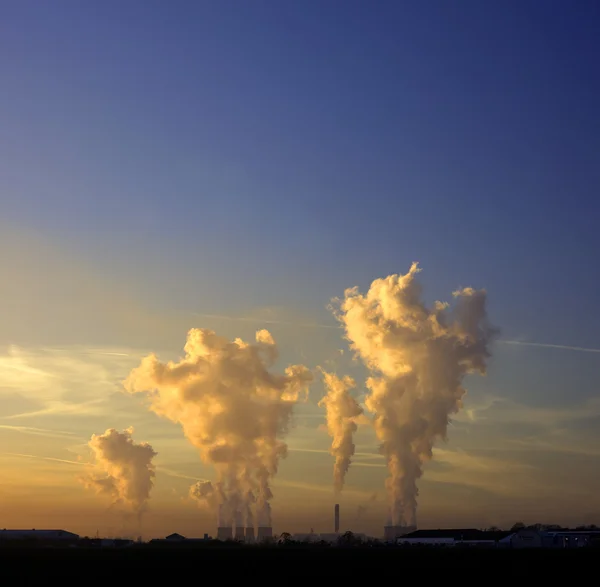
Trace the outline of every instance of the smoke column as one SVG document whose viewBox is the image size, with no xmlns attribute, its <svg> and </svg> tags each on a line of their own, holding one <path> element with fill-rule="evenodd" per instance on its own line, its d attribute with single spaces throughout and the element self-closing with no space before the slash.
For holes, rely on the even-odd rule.
<svg viewBox="0 0 600 587">
<path fill-rule="evenodd" d="M 104 471 L 105 475 L 91 475 L 79 479 L 88 487 L 93 488 L 102 493 L 106 493 L 112 496 L 115 504 L 123 503 L 139 516 L 145 511 L 152 487 L 155 474 L 155 469 L 152 460 L 157 454 L 148 443 L 135 443 L 132 438 L 133 428 L 131 427 L 121 433 L 114 429 L 108 429 L 104 434 L 92 436 L 88 444 L 94 453 L 97 466 Z"/>
<path fill-rule="evenodd" d="M 264 330 L 256 332 L 256 343 L 251 344 L 238 339 L 230 341 L 207 329 L 192 329 L 188 333 L 184 356 L 179 362 L 161 363 L 153 353 L 144 358 L 139 366 L 132 371 L 124 383 L 130 393 L 145 392 L 150 400 L 150 409 L 159 415 L 181 425 L 186 436 L 199 451 L 202 459 L 215 467 L 218 477 L 216 485 L 200 489 L 213 495 L 229 519 L 241 511 L 247 511 L 255 500 L 259 520 L 270 525 L 270 479 L 277 471 L 279 460 L 287 455 L 287 445 L 282 439 L 288 428 L 294 404 L 312 381 L 312 374 L 304 365 L 289 365 L 282 375 L 270 371 L 279 354 L 270 332 Z"/>
<path fill-rule="evenodd" d="M 369 394 L 365 403 L 368 410 L 374 414 L 373 422 L 390 475 L 386 483 L 391 502 L 392 523 L 396 526 L 415 525 L 418 489 L 416 484 L 422 473 L 423 463 L 431 458 L 434 441 L 439 438 L 446 439 L 449 416 L 460 409 L 465 391 L 461 384 L 466 374 L 473 373 L 486 374 L 486 360 L 491 356 L 487 347 L 495 333 L 486 320 L 486 291 L 467 288 L 454 292 L 455 305 L 452 310 L 447 303 L 436 302 L 430 310 L 420 301 L 421 289 L 415 278 L 420 269 L 414 262 L 407 275 L 393 275 L 374 281 L 365 295 L 360 294 L 357 287 L 346 290 L 343 300 L 333 300 L 340 305 L 334 312 L 343 325 L 352 350 L 361 358 L 370 372 L 367 384 Z"/>
<path fill-rule="evenodd" d="M 346 475 L 355 451 L 355 446 L 353 442 L 353 434 L 357 429 L 356 418 L 364 412 L 357 402 L 350 394 L 350 390 L 355 387 L 355 382 L 351 377 L 347 376 L 340 378 L 335 374 L 322 371 L 326 394 L 318 404 L 325 407 L 328 432 L 332 438 L 330 453 L 335 457 L 334 470 L 334 490 L 337 495 L 342 491 Z"/>
</svg>

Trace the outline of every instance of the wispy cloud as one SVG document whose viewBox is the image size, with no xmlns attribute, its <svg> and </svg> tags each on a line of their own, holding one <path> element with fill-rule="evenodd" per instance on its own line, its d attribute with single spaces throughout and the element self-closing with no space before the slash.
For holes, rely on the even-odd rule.
<svg viewBox="0 0 600 587">
<path fill-rule="evenodd" d="M 67 431 L 55 430 L 32 427 L 7 425 L 0 424 L 0 429 L 9 430 L 26 434 L 58 438 L 66 438 L 73 439 L 77 437 L 75 433 Z"/>
<path fill-rule="evenodd" d="M 509 399 L 495 396 L 486 396 L 474 404 L 468 405 L 465 410 L 455 415 L 453 419 L 458 422 L 477 422 L 485 420 L 496 423 L 517 423 L 530 424 L 534 426 L 556 427 L 562 424 L 600 416 L 600 398 L 592 398 L 585 402 L 561 407 L 530 406 L 519 403 Z"/>
<path fill-rule="evenodd" d="M 470 453 L 462 450 L 451 450 L 437 447 L 433 449 L 433 460 L 437 463 L 444 463 L 462 471 L 489 473 L 506 473 L 516 470 L 534 470 L 533 466 L 514 460 L 510 460 Z"/>
<path fill-rule="evenodd" d="M 273 480 L 273 486 L 276 488 L 286 488 L 333 495 L 333 487 L 329 484 L 324 485 L 305 482 L 288 480 L 279 478 Z M 367 498 L 372 494 L 372 490 L 368 491 L 360 491 L 349 487 L 344 489 L 344 494 L 346 498 L 353 497 L 363 499 Z"/>
<path fill-rule="evenodd" d="M 356 460 L 352 462 L 352 467 L 357 467 L 378 468 L 387 468 L 385 463 L 383 462 L 366 462 L 358 460 Z"/>
<path fill-rule="evenodd" d="M 596 458 L 600 457 L 600 450 L 586 444 L 577 445 L 567 439 L 561 437 L 557 438 L 552 435 L 546 438 L 534 437 L 507 439 L 507 445 L 512 450 L 520 450 L 528 452 L 535 451 L 553 453 L 560 454 L 558 453 L 573 455 Z"/>
<path fill-rule="evenodd" d="M 471 487 L 504 497 L 521 497 L 534 491 L 539 485 L 536 476 L 536 468 L 531 465 L 514 460 L 478 455 L 463 451 L 434 448 L 433 460 L 426 467 L 423 479 L 426 481 Z M 433 465 L 446 465 L 440 468 Z"/>
<path fill-rule="evenodd" d="M 3 420 L 13 420 L 52 415 L 63 415 L 67 414 L 80 415 L 85 415 L 102 413 L 104 411 L 97 409 L 105 403 L 105 399 L 99 399 L 80 403 L 56 401 L 49 401 L 48 406 L 40 410 L 10 415 L 3 418 Z"/>
<path fill-rule="evenodd" d="M 184 474 L 167 467 L 156 465 L 156 471 L 158 472 L 174 478 L 178 478 L 197 482 L 198 481 L 207 481 L 201 477 L 197 476 L 192 476 Z"/>
<path fill-rule="evenodd" d="M 4 421 L 60 415 L 101 415 L 106 412 L 112 397 L 121 387 L 121 381 L 143 353 L 135 350 L 128 352 L 123 348 L 105 349 L 92 349 L 84 347 L 55 348 L 51 347 L 21 347 L 12 345 L 0 353 L 0 398 L 3 403 Z"/>
</svg>

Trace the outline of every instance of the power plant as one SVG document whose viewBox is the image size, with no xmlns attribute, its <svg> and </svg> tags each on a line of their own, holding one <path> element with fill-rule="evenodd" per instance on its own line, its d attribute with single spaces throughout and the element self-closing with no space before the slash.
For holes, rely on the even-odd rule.
<svg viewBox="0 0 600 587">
<path fill-rule="evenodd" d="M 219 526 L 217 530 L 217 540 L 224 541 L 230 540 L 243 541 L 248 544 L 268 540 L 272 538 L 273 534 L 271 527 L 259 527 L 257 537 L 255 534 L 255 527 L 233 526 L 233 523 L 232 526 Z"/>
<path fill-rule="evenodd" d="M 245 539 L 245 529 L 243 519 L 243 515 L 241 511 L 237 510 L 235 513 L 234 536 L 235 540 L 242 541 Z"/>
<path fill-rule="evenodd" d="M 238 511 L 232 516 L 224 515 L 226 510 L 223 505 L 219 505 L 219 510 L 217 536 L 217 540 L 224 541 L 233 540 L 242 541 L 248 544 L 265 542 L 273 540 L 273 531 L 270 525 L 259 525 L 256 529 L 252 523 L 252 516 L 248 517 L 244 526 L 244 516 Z M 384 541 L 393 542 L 399 538 L 415 531 L 417 526 L 392 525 L 391 516 L 384 527 Z M 318 536 L 322 540 L 334 542 L 340 537 L 340 504 L 334 504 L 334 531 L 330 534 L 314 534 L 312 529 L 310 535 L 297 535 L 305 539 L 314 539 Z"/>
<path fill-rule="evenodd" d="M 273 535 L 271 526 L 259 526 L 257 530 L 257 534 L 255 534 L 255 528 L 250 515 L 246 520 L 246 524 L 244 524 L 244 517 L 241 511 L 236 511 L 233 517 L 227 514 L 227 507 L 223 504 L 219 505 L 217 525 L 217 540 L 223 541 L 232 540 L 241 541 L 248 543 L 262 542 L 271 539 Z M 252 525 L 247 524 L 252 523 Z"/>
</svg>

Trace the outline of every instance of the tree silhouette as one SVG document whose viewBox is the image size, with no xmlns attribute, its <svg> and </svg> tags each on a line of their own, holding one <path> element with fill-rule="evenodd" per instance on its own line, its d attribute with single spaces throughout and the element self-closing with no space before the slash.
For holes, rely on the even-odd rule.
<svg viewBox="0 0 600 587">
<path fill-rule="evenodd" d="M 343 546 L 357 546 L 362 542 L 350 531 L 348 531 L 338 538 L 338 545 Z"/>
<path fill-rule="evenodd" d="M 291 541 L 291 534 L 287 532 L 283 532 L 279 537 L 278 543 L 281 544 L 289 544 Z"/>
</svg>

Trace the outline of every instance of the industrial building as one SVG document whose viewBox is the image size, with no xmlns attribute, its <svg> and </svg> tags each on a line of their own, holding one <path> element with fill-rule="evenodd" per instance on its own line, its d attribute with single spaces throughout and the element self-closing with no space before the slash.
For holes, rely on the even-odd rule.
<svg viewBox="0 0 600 587">
<path fill-rule="evenodd" d="M 334 508 L 333 533 L 314 533 L 311 529 L 311 533 L 297 533 L 292 536 L 292 540 L 299 542 L 306 542 L 311 543 L 326 542 L 330 544 L 334 544 L 338 542 L 341 536 L 340 531 L 340 504 L 335 504 Z M 366 534 L 353 533 L 354 537 L 359 540 L 366 540 L 367 538 Z"/>
<path fill-rule="evenodd" d="M 400 545 L 443 546 L 452 547 L 461 546 L 509 548 L 521 549 L 526 548 L 580 548 L 600 544 L 600 531 L 586 530 L 580 531 L 564 530 L 556 531 L 529 529 L 525 528 L 517 531 L 488 531 L 473 529 L 418 530 L 400 537 L 395 542 Z"/>
<path fill-rule="evenodd" d="M 313 543 L 325 542 L 331 544 L 335 544 L 339 541 L 341 536 L 340 533 L 297 533 L 292 536 L 292 540 L 296 541 L 296 542 Z M 353 533 L 354 538 L 358 540 L 363 541 L 367 539 L 367 535 L 360 533 Z"/>
<path fill-rule="evenodd" d="M 17 529 L 13 530 L 9 529 L 0 529 L 0 540 L 35 540 L 48 542 L 61 541 L 67 542 L 69 541 L 73 542 L 79 540 L 79 535 L 63 530 L 41 529 Z"/>
<path fill-rule="evenodd" d="M 254 527 L 235 526 L 219 526 L 217 530 L 217 540 L 223 541 L 232 540 L 243 541 L 246 543 L 262 542 L 270 540 L 273 536 L 273 532 L 271 527 L 258 527 L 256 534 Z"/>
<path fill-rule="evenodd" d="M 513 534 L 511 538 L 511 547 L 516 548 L 581 548 L 600 545 L 600 531 L 596 530 L 551 530 L 539 531 L 527 529 L 523 529 Z"/>
<path fill-rule="evenodd" d="M 510 546 L 510 539 L 514 533 L 509 531 L 486 531 L 475 529 L 442 529 L 438 530 L 418 530 L 408 533 L 397 538 L 396 542 L 401 545 L 420 545 L 443 546 L 489 546 L 494 547 L 498 545 L 503 545 Z"/>
<path fill-rule="evenodd" d="M 174 533 L 169 535 L 162 539 L 152 539 L 149 544 L 156 545 L 189 545 L 207 542 L 207 541 L 211 540 L 211 537 L 205 533 L 203 538 L 187 538 L 177 533 Z"/>
<path fill-rule="evenodd" d="M 270 526 L 259 526 L 255 528 L 252 515 L 244 516 L 239 509 L 232 513 L 224 504 L 220 504 L 218 509 L 217 530 L 217 534 L 216 539 L 220 541 L 228 541 L 233 540 L 249 544 L 271 540 L 273 536 L 273 532 Z"/>
</svg>

